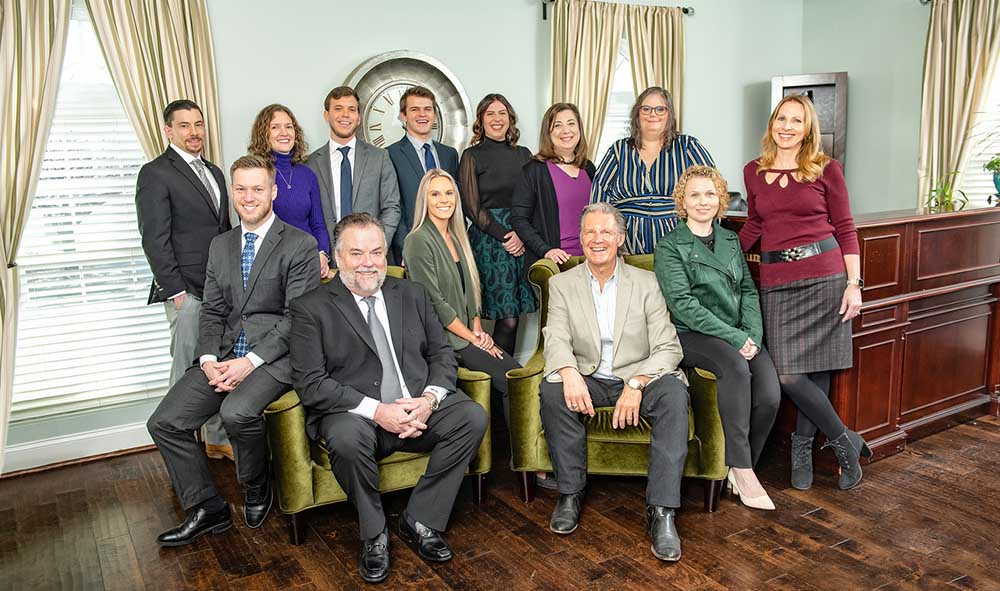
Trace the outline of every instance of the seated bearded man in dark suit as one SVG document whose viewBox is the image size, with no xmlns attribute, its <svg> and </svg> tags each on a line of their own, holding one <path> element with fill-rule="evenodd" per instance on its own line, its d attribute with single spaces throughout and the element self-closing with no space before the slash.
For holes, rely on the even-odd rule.
<svg viewBox="0 0 1000 591">
<path fill-rule="evenodd" d="M 294 385 L 307 411 L 307 433 L 328 449 L 333 473 L 358 511 L 361 530 L 360 574 L 367 582 L 380 582 L 388 576 L 390 561 L 386 521 L 380 500 L 378 460 L 396 451 L 430 453 L 429 462 L 398 522 L 400 535 L 427 562 L 449 561 L 453 555 L 442 535 L 465 472 L 487 429 L 486 411 L 456 388 L 457 360 L 424 288 L 410 281 L 386 277 L 387 241 L 381 223 L 368 213 L 353 213 L 343 218 L 335 228 L 334 251 L 339 272 L 329 283 L 292 302 L 291 353 Z"/>
</svg>

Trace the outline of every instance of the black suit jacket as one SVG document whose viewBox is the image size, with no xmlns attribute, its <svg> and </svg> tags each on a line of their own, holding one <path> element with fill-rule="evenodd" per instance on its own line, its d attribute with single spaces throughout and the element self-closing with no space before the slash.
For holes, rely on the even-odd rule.
<svg viewBox="0 0 1000 591">
<path fill-rule="evenodd" d="M 147 303 L 163 302 L 183 290 L 202 299 L 209 248 L 213 238 L 231 228 L 226 182 L 221 170 L 212 163 L 205 161 L 220 190 L 220 212 L 215 211 L 214 200 L 193 170 L 175 149 L 169 146 L 164 153 L 142 167 L 138 175 L 136 191 L 136 208 L 143 249 L 154 277 Z"/>
<path fill-rule="evenodd" d="M 347 412 L 357 407 L 366 396 L 380 401 L 381 365 L 369 327 L 354 297 L 337 275 L 328 283 L 291 302 L 292 327 L 290 346 L 293 385 L 307 411 L 307 434 L 317 440 L 319 423 L 326 414 Z M 382 288 L 389 319 L 392 344 L 408 390 L 412 396 L 419 396 L 428 385 L 440 386 L 452 393 L 456 388 L 457 361 L 443 328 L 423 287 L 411 281 L 387 277 Z"/>
<path fill-rule="evenodd" d="M 291 323 L 288 309 L 290 301 L 320 286 L 320 273 L 316 239 L 276 218 L 263 239 L 255 244 L 256 252 L 245 289 L 242 283 L 242 229 L 237 227 L 217 237 L 212 241 L 208 260 L 203 303 L 200 309 L 199 336 L 196 359 L 208 353 L 222 359 L 229 355 L 241 331 L 245 331 L 249 350 L 266 362 L 257 370 L 266 370 L 279 382 L 291 384 L 291 368 L 287 353 Z"/>
<path fill-rule="evenodd" d="M 525 245 L 524 262 L 523 267 L 525 274 L 533 263 L 543 257 L 548 250 L 560 247 L 559 205 L 551 175 L 546 162 L 533 159 L 523 166 L 521 177 L 517 180 L 512 197 L 511 226 Z M 596 174 L 596 167 L 588 159 L 580 170 L 592 180 Z"/>
<path fill-rule="evenodd" d="M 395 169 L 399 185 L 401 216 L 393 240 L 393 247 L 401 253 L 404 240 L 412 229 L 416 197 L 420 183 L 424 175 L 422 160 L 418 155 L 408 137 L 404 134 L 403 138 L 386 148 Z M 433 143 L 439 159 L 438 167 L 446 171 L 454 177 L 457 184 L 459 156 L 456 149 L 435 141 Z"/>
</svg>

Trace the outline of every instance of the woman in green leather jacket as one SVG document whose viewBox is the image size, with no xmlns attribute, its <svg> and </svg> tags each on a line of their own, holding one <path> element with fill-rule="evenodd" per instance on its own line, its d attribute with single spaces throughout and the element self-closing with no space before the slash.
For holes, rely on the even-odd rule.
<svg viewBox="0 0 1000 591">
<path fill-rule="evenodd" d="M 717 377 L 718 405 L 726 442 L 725 449 L 729 486 L 745 505 L 761 509 L 775 508 L 753 471 L 776 416 L 780 399 L 780 387 L 772 360 L 762 345 L 763 328 L 757 291 L 751 277 L 736 234 L 722 227 L 718 222 L 728 207 L 727 183 L 716 169 L 708 166 L 692 166 L 687 169 L 676 184 L 673 196 L 678 215 L 685 221 L 657 243 L 655 251 L 655 272 L 680 338 L 684 353 L 683 366 L 700 368 L 712 372 Z"/>
</svg>

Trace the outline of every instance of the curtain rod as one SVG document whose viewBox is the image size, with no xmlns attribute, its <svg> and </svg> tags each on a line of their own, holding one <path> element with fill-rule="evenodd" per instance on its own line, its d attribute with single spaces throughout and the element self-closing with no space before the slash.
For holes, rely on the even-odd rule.
<svg viewBox="0 0 1000 591">
<path fill-rule="evenodd" d="M 547 5 L 555 2 L 555 0 L 541 0 L 543 20 L 547 20 Z M 682 13 L 687 16 L 692 16 L 696 13 L 694 7 L 686 6 L 688 7 L 681 7 Z M 919 0 L 925 4 L 931 0 Z"/>
</svg>

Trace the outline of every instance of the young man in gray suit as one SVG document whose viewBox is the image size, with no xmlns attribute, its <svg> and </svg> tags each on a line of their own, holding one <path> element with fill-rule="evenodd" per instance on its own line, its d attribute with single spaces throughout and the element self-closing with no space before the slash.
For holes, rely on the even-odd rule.
<svg viewBox="0 0 1000 591">
<path fill-rule="evenodd" d="M 404 126 L 405 134 L 399 141 L 391 145 L 387 149 L 398 179 L 401 202 L 401 218 L 391 244 L 391 259 L 394 264 L 401 264 L 404 240 L 412 228 L 416 196 L 420 182 L 427 171 L 435 168 L 444 169 L 457 180 L 459 157 L 455 149 L 432 139 L 433 127 L 436 121 L 436 98 L 432 91 L 422 86 L 415 86 L 406 90 L 400 98 L 399 117 Z"/>
<path fill-rule="evenodd" d="M 205 127 L 201 108 L 191 100 L 182 99 L 171 102 L 164 108 L 164 131 L 170 143 L 165 152 L 142 167 L 138 175 L 135 200 L 142 246 L 154 278 L 147 303 L 163 303 L 170 328 L 172 362 L 169 384 L 174 384 L 194 363 L 194 351 L 198 336 L 198 316 L 204 288 L 206 264 L 210 243 L 215 237 L 231 228 L 228 198 L 224 176 L 219 168 L 203 158 Z"/>
<path fill-rule="evenodd" d="M 354 89 L 346 85 L 330 90 L 324 102 L 324 118 L 330 128 L 330 140 L 308 156 L 307 164 L 316 174 L 319 181 L 324 216 L 331 238 L 338 220 L 353 212 L 366 212 L 378 219 L 384 225 L 387 240 L 390 244 L 400 219 L 399 188 L 394 170 L 387 152 L 356 137 L 356 131 L 361 119 L 359 99 Z"/>
<path fill-rule="evenodd" d="M 624 264 L 617 254 L 625 239 L 625 221 L 620 211 L 608 203 L 595 203 L 582 210 L 580 236 L 586 262 L 553 277 L 549 282 L 550 300 L 547 323 L 543 330 L 546 379 L 541 383 L 541 416 L 560 495 L 550 521 L 551 532 L 568 535 L 577 528 L 586 490 L 587 462 L 585 415 L 595 417 L 595 407 L 615 406 L 611 424 L 615 429 L 637 426 L 641 416 L 651 423 L 646 501 L 647 530 L 651 537 L 653 555 L 664 561 L 679 561 L 682 546 L 674 523 L 674 511 L 681 505 L 680 486 L 687 450 L 688 420 L 688 397 L 683 374 L 678 368 L 683 352 L 654 273 Z"/>
<path fill-rule="evenodd" d="M 273 501 L 268 474 L 268 457 L 262 413 L 265 407 L 290 389 L 291 369 L 288 354 L 288 338 L 291 322 L 287 311 L 291 300 L 317 287 L 321 279 L 315 238 L 277 219 L 271 208 L 277 192 L 274 167 L 270 159 L 243 155 L 231 168 L 233 201 L 242 225 L 213 239 L 209 252 L 197 350 L 200 367 L 191 367 L 162 400 L 146 425 L 165 462 L 178 498 L 188 513 L 184 522 L 157 537 L 160 546 L 178 546 L 190 543 L 202 535 L 223 531 L 232 526 L 230 509 L 213 485 L 203 447 L 195 440 L 194 431 L 217 412 L 234 448 L 239 483 L 245 487 L 244 518 L 249 528 L 260 527 Z"/>
</svg>

